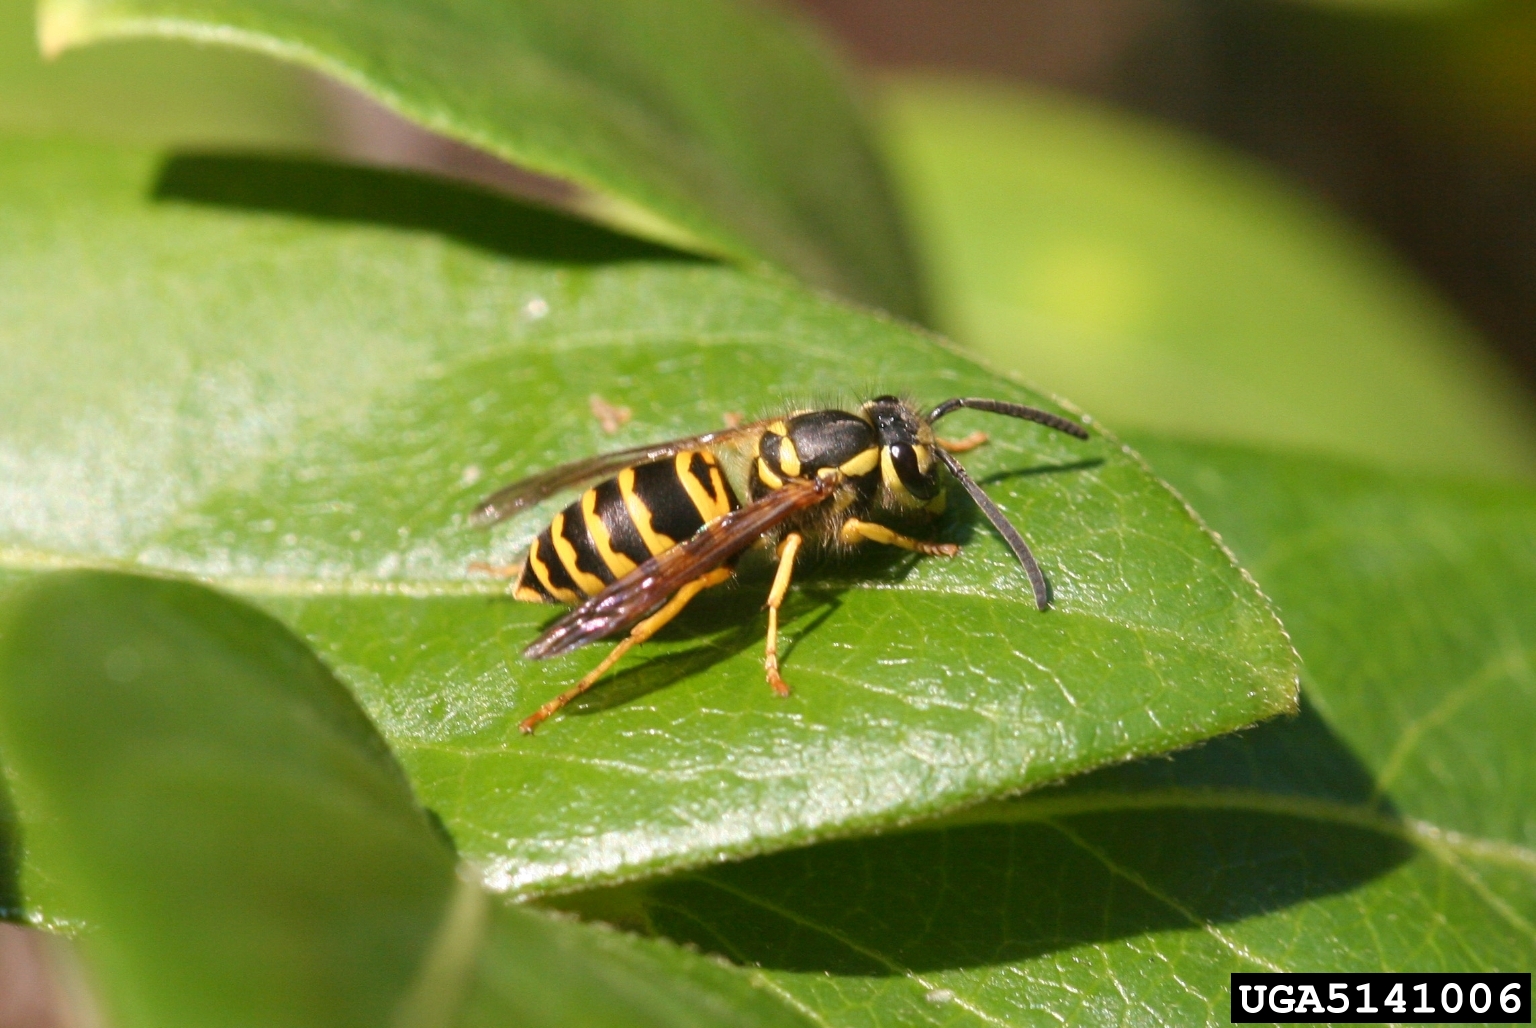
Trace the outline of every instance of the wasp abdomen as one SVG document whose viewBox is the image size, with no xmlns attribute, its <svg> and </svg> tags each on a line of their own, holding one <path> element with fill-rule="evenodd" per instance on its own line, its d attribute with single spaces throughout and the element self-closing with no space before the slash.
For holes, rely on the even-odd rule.
<svg viewBox="0 0 1536 1028">
<path fill-rule="evenodd" d="M 712 453 L 693 449 L 662 460 L 635 465 L 587 490 L 580 498 L 560 512 L 534 542 L 513 595 L 522 601 L 575 603 L 595 594 L 651 557 L 666 551 L 694 535 L 705 524 L 740 506 Z"/>
</svg>

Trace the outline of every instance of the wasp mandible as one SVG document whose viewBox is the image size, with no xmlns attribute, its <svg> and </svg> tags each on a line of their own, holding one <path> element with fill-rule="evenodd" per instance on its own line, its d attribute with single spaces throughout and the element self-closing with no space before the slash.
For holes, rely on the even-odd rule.
<svg viewBox="0 0 1536 1028">
<path fill-rule="evenodd" d="M 945 505 L 941 466 L 962 486 L 1011 548 L 1029 577 L 1039 610 L 1050 603 L 1046 581 L 1022 536 L 954 455 L 985 441 L 984 435 L 953 444 L 936 438 L 933 423 L 962 408 L 1025 419 L 1084 440 L 1090 436 L 1078 423 L 1039 409 L 992 399 L 953 397 L 925 413 L 908 401 L 884 394 L 862 404 L 857 411 L 813 410 L 577 461 L 516 482 L 482 501 L 470 518 L 477 527 L 496 523 L 562 490 L 601 479 L 555 517 L 530 548 L 512 593 L 518 600 L 575 605 L 523 652 L 530 659 L 550 658 L 626 630 L 630 633 L 584 678 L 520 723 L 525 734 L 588 689 L 627 652 L 675 618 L 700 591 L 730 579 L 737 556 L 760 539 L 776 545 L 777 569 L 769 594 L 765 665 L 767 682 L 779 696 L 790 693 L 777 665 L 778 612 L 791 581 L 796 558 L 806 544 L 838 548 L 873 542 L 931 555 L 955 556 L 959 546 L 913 539 L 871 519 L 877 513 L 937 515 Z M 745 487 L 750 502 L 741 505 L 731 478 Z M 744 465 L 737 475 L 728 474 L 721 458 Z"/>
</svg>

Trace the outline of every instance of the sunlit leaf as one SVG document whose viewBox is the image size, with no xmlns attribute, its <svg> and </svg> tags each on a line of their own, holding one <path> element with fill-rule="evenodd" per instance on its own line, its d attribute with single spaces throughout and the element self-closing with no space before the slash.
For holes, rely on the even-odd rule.
<svg viewBox="0 0 1536 1028">
<path fill-rule="evenodd" d="M 714 590 L 567 715 L 525 738 L 516 723 L 594 664 L 603 646 L 535 665 L 519 655 L 557 611 L 509 600 L 502 582 L 471 572 L 474 561 L 514 561 L 563 497 L 487 533 L 466 528 L 465 515 L 494 484 L 598 450 L 720 427 L 724 413 L 774 410 L 796 397 L 857 397 L 875 389 L 907 390 L 931 403 L 953 393 L 1040 399 L 901 325 L 725 267 L 705 264 L 463 189 L 391 174 L 275 160 L 177 159 L 85 146 L 10 144 L 0 151 L 0 334 L 9 362 L 0 384 L 0 564 L 18 574 L 61 566 L 123 567 L 191 575 L 252 598 L 298 631 L 354 691 L 467 857 L 497 889 L 551 889 L 887 826 L 1128 757 L 1172 749 L 1287 709 L 1294 700 L 1294 658 L 1267 603 L 1170 492 L 1107 435 L 1082 442 L 1035 425 L 966 412 L 943 424 L 958 436 L 985 427 L 994 442 L 964 458 L 1033 544 L 1055 592 L 1052 611 L 1036 611 L 1022 569 L 962 494 L 932 532 L 966 546 L 953 562 L 876 552 L 848 562 L 808 561 L 786 608 L 785 673 L 796 694 L 780 700 L 765 685 L 761 662 L 768 566 L 760 556 L 744 563 L 738 586 Z M 619 434 L 607 435 L 589 408 L 594 393 L 634 414 Z"/>
<path fill-rule="evenodd" d="M 830 844 L 559 901 L 592 916 L 699 945 L 758 971 L 831 1026 L 1117 1023 L 1226 1024 L 1232 971 L 1378 970 L 1471 971 L 1527 967 L 1536 956 L 1536 759 L 1536 491 L 1399 478 L 1311 459 L 1281 458 L 1245 449 L 1183 446 L 1146 439 L 1142 448 L 1216 526 L 1277 600 L 1305 663 L 1302 712 L 1167 758 L 1135 762 L 891 836 Z"/>
</svg>

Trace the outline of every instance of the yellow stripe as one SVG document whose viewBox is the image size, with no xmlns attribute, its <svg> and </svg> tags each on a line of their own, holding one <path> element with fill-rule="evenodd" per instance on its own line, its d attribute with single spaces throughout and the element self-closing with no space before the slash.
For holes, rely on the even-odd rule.
<svg viewBox="0 0 1536 1028">
<path fill-rule="evenodd" d="M 632 519 L 650 553 L 655 556 L 676 546 L 677 542 L 658 532 L 652 526 L 652 514 L 643 499 L 635 491 L 635 476 L 633 468 L 626 468 L 619 474 L 618 482 L 620 491 Z"/>
<path fill-rule="evenodd" d="M 796 447 L 791 439 L 786 436 L 781 439 L 779 450 L 779 465 L 787 477 L 796 478 L 801 475 L 801 464 Z"/>
<path fill-rule="evenodd" d="M 715 495 L 719 497 L 722 513 L 728 513 L 730 509 L 730 499 L 727 494 L 727 487 L 720 469 L 716 462 L 711 457 L 710 462 L 710 476 Z"/>
<path fill-rule="evenodd" d="M 692 452 L 685 452 L 677 455 L 675 459 L 675 471 L 702 520 L 707 523 L 727 513 L 729 509 L 717 485 L 715 498 L 711 498 L 701 482 L 692 474 L 690 467 Z M 708 463 L 713 463 L 708 454 L 703 454 Z"/>
<path fill-rule="evenodd" d="M 581 598 L 571 590 L 555 586 L 551 582 L 548 568 L 538 552 L 538 541 L 536 540 L 528 555 L 528 564 L 534 571 L 536 576 L 550 594 L 560 601 L 570 604 L 579 603 Z"/>
<path fill-rule="evenodd" d="M 860 477 L 869 473 L 879 463 L 882 450 L 876 447 L 869 447 L 839 466 L 839 471 L 849 477 Z"/>
<path fill-rule="evenodd" d="M 771 489 L 776 490 L 783 487 L 783 481 L 770 469 L 765 460 L 759 458 L 757 462 L 757 468 L 758 476 L 762 481 L 766 485 Z"/>
<path fill-rule="evenodd" d="M 596 575 L 586 572 L 577 565 L 578 558 L 574 546 L 562 536 L 565 520 L 565 511 L 556 515 L 551 527 L 551 536 L 556 552 L 567 572 L 578 587 L 587 595 L 594 595 L 603 590 L 606 584 Z"/>
<path fill-rule="evenodd" d="M 581 501 L 581 508 L 585 525 L 599 555 L 606 565 L 616 578 L 620 578 L 639 566 L 626 555 L 613 549 L 608 528 L 596 512 L 597 490 L 591 489 L 584 494 Z"/>
<path fill-rule="evenodd" d="M 880 460 L 882 476 L 885 485 L 895 496 L 903 498 L 910 498 L 910 493 L 902 481 L 892 461 L 888 448 L 881 448 L 880 453 Z"/>
<path fill-rule="evenodd" d="M 519 586 L 514 591 L 513 595 L 515 599 L 524 602 L 548 602 L 548 597 L 529 586 Z"/>
</svg>

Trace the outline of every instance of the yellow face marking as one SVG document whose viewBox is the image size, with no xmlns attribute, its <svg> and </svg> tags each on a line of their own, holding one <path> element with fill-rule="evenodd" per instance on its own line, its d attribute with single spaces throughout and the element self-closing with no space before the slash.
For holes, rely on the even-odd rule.
<svg viewBox="0 0 1536 1028">
<path fill-rule="evenodd" d="M 798 478 L 801 473 L 801 462 L 796 448 L 792 440 L 786 436 L 781 439 L 779 450 L 779 464 L 785 475 L 791 478 Z"/>
<path fill-rule="evenodd" d="M 626 468 L 620 474 L 618 480 L 619 488 L 627 509 L 647 548 L 654 555 L 659 554 L 676 546 L 677 542 L 653 529 L 651 512 L 642 499 L 635 491 L 635 476 L 633 468 Z"/>
<path fill-rule="evenodd" d="M 677 455 L 675 459 L 675 468 L 677 476 L 702 519 L 707 523 L 727 513 L 729 509 L 724 496 L 718 485 L 718 471 L 712 471 L 713 482 L 716 486 L 715 497 L 711 497 L 707 491 L 690 470 L 692 453 L 685 452 Z M 712 459 L 708 454 L 704 454 L 705 460 L 713 465 Z"/>
<path fill-rule="evenodd" d="M 838 470 L 848 477 L 860 477 L 872 471 L 880 461 L 881 450 L 876 447 L 871 447 L 862 451 L 842 464 Z"/>
<path fill-rule="evenodd" d="M 757 462 L 757 470 L 759 479 L 771 489 L 777 490 L 783 487 L 783 481 L 769 467 L 764 459 L 759 458 Z"/>
<path fill-rule="evenodd" d="M 528 555 L 528 566 L 532 568 L 535 575 L 548 592 L 558 600 L 565 603 L 574 604 L 580 602 L 580 597 L 571 590 L 553 585 L 550 579 L 549 570 L 540 554 L 537 540 Z"/>
<path fill-rule="evenodd" d="M 920 443 L 913 446 L 913 448 L 918 468 L 921 473 L 926 474 L 933 464 L 933 456 L 929 447 Z"/>
<path fill-rule="evenodd" d="M 550 529 L 552 542 L 562 564 L 571 578 L 584 593 L 590 596 L 602 591 L 606 585 L 599 577 L 580 568 L 577 563 L 577 556 L 574 546 L 564 537 L 565 511 L 556 515 Z"/>
<path fill-rule="evenodd" d="M 893 495 L 899 498 L 910 498 L 910 493 L 902 482 L 895 468 L 888 448 L 881 448 L 880 453 L 880 463 L 883 482 Z"/>
<path fill-rule="evenodd" d="M 597 490 L 591 489 L 582 496 L 581 508 L 585 525 L 599 555 L 609 569 L 617 578 L 622 577 L 637 567 L 636 563 L 626 555 L 613 549 L 610 534 L 607 527 L 596 512 Z"/>
</svg>

